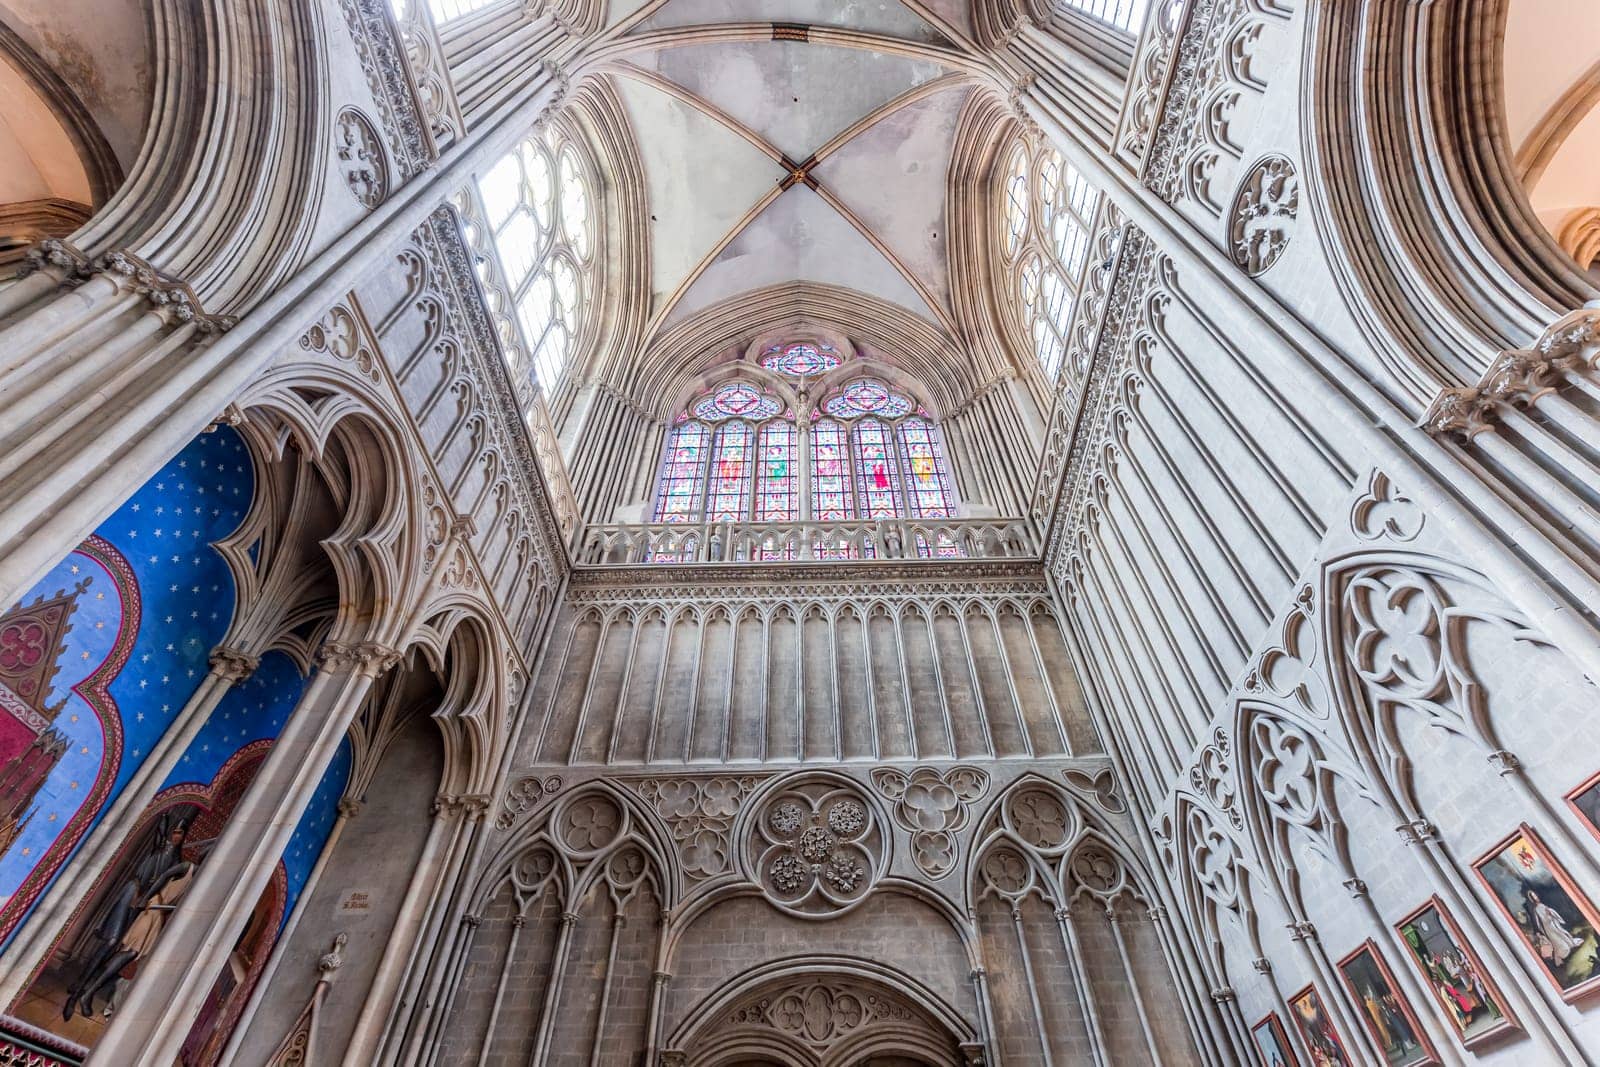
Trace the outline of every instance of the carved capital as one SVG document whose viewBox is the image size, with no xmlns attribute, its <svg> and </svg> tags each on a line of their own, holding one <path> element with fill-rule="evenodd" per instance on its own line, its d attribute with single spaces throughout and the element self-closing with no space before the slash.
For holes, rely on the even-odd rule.
<svg viewBox="0 0 1600 1067">
<path fill-rule="evenodd" d="M 343 797 L 337 802 L 337 810 L 339 815 L 347 819 L 352 819 L 359 815 L 363 809 L 364 805 L 363 801 L 357 798 Z"/>
<path fill-rule="evenodd" d="M 482 917 L 478 915 L 469 913 L 463 916 L 462 921 L 464 925 L 471 929 L 476 929 L 482 924 Z"/>
<path fill-rule="evenodd" d="M 318 666 L 327 673 L 352 674 L 368 678 L 375 678 L 389 670 L 399 662 L 401 655 L 398 651 L 376 642 L 349 643 L 334 641 L 326 641 L 318 653 Z"/>
<path fill-rule="evenodd" d="M 1209 995 L 1213 1001 L 1219 1004 L 1223 1004 L 1236 1001 L 1237 997 L 1236 991 L 1233 988 L 1224 986 L 1211 990 Z"/>
<path fill-rule="evenodd" d="M 1368 886 L 1361 878 L 1351 878 L 1344 881 L 1342 884 L 1352 898 L 1358 899 L 1365 898 L 1368 894 Z"/>
<path fill-rule="evenodd" d="M 196 294 L 187 284 L 158 270 L 128 250 L 112 250 L 94 260 L 94 271 L 113 280 L 121 290 L 143 296 L 166 323 L 191 324 L 202 334 L 218 334 L 231 328 L 238 321 L 232 316 L 207 315 L 204 311 Z"/>
<path fill-rule="evenodd" d="M 1270 959 L 1263 957 L 1257 957 L 1250 962 L 1253 970 L 1262 975 L 1271 975 L 1273 968 Z"/>
<path fill-rule="evenodd" d="M 958 1049 L 962 1057 L 963 1067 L 987 1067 L 987 1049 L 981 1042 L 964 1042 L 959 1045 Z"/>
<path fill-rule="evenodd" d="M 1317 940 L 1317 932 L 1314 924 L 1308 921 L 1297 921 L 1287 924 L 1287 928 L 1291 931 L 1291 940 L 1305 942 Z"/>
<path fill-rule="evenodd" d="M 685 1067 L 688 1061 L 687 1053 L 682 1050 L 668 1049 L 661 1051 L 659 1058 L 659 1067 Z"/>
<path fill-rule="evenodd" d="M 219 645 L 211 651 L 209 659 L 210 672 L 232 684 L 236 684 L 250 677 L 259 666 L 259 657 L 250 654 L 238 649 Z"/>
</svg>

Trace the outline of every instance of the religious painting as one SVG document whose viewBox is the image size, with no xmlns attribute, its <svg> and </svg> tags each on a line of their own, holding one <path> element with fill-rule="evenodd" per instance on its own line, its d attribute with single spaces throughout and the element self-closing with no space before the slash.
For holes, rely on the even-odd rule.
<svg viewBox="0 0 1600 1067">
<path fill-rule="evenodd" d="M 1299 1067 L 1299 1062 L 1294 1054 L 1281 1023 L 1275 1013 L 1269 1013 L 1251 1028 L 1253 1039 L 1263 1067 Z"/>
<path fill-rule="evenodd" d="M 20 1020 L 92 1050 L 140 973 L 140 965 L 158 945 L 167 926 L 266 755 L 270 740 L 247 745 L 226 763 L 210 785 L 185 784 L 163 790 L 150 805 L 107 870 L 95 884 L 37 976 L 10 1012 Z M 281 913 L 281 892 L 274 903 Z"/>
<path fill-rule="evenodd" d="M 1356 1003 L 1359 1018 L 1383 1056 L 1383 1062 L 1391 1067 L 1410 1067 L 1438 1063 L 1437 1058 L 1411 1008 L 1396 988 L 1393 978 L 1373 941 L 1369 939 L 1339 963 L 1339 969 Z"/>
<path fill-rule="evenodd" d="M 1353 1061 L 1349 1058 L 1333 1024 L 1314 987 L 1308 986 L 1289 1000 L 1294 1021 L 1311 1057 L 1312 1067 L 1353 1067 Z"/>
<path fill-rule="evenodd" d="M 1591 833 L 1600 838 L 1600 772 L 1599 771 L 1565 796 L 1567 802 Z"/>
<path fill-rule="evenodd" d="M 1474 863 L 1474 868 L 1547 977 L 1566 1000 L 1576 1000 L 1600 986 L 1600 947 L 1596 933 L 1600 918 L 1530 827 L 1525 824 Z"/>
<path fill-rule="evenodd" d="M 1477 956 L 1466 943 L 1440 900 L 1434 896 L 1421 907 L 1398 923 L 1396 927 L 1408 946 L 1414 963 L 1464 1047 L 1471 1047 L 1482 1040 L 1515 1028 L 1516 1024 L 1502 996 L 1489 978 Z"/>
</svg>

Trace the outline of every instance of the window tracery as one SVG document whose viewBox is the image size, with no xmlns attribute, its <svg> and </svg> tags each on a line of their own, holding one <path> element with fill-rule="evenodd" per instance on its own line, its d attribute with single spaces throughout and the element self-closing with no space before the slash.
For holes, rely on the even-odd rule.
<svg viewBox="0 0 1600 1067">
<path fill-rule="evenodd" d="M 728 381 L 691 402 L 671 431 L 662 458 L 654 515 L 655 522 L 678 523 L 738 521 L 771 522 L 954 518 L 956 499 L 938 430 L 932 419 L 910 398 L 875 377 L 853 378 L 828 395 L 808 419 L 801 419 L 776 396 L 744 380 Z M 766 354 L 762 364 L 795 368 L 797 378 L 837 357 L 823 347 L 794 345 Z"/>
<path fill-rule="evenodd" d="M 1136 35 L 1140 32 L 1148 6 L 1148 0 L 1061 0 L 1062 4 L 1104 21 L 1120 29 Z"/>
<path fill-rule="evenodd" d="M 1009 280 L 1022 329 L 1047 377 L 1054 379 L 1059 369 L 1086 260 L 1092 222 L 1099 194 L 1055 149 L 1045 144 L 1036 149 L 1019 140 L 1010 153 L 1001 183 L 1003 269 Z"/>
<path fill-rule="evenodd" d="M 594 287 L 595 238 L 591 186 L 578 150 L 554 124 L 526 139 L 478 179 L 488 223 L 536 377 L 547 390 L 555 387 L 573 354 L 584 324 L 583 310 Z"/>
</svg>

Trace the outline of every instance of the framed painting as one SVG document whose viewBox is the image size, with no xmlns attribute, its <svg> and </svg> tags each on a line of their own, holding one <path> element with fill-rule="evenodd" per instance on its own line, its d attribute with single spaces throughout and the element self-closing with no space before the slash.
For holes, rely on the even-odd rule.
<svg viewBox="0 0 1600 1067">
<path fill-rule="evenodd" d="M 1504 999 L 1485 971 L 1477 955 L 1465 941 L 1439 898 L 1435 896 L 1395 925 L 1408 947 L 1411 959 L 1463 1046 L 1469 1048 L 1518 1026 Z"/>
<path fill-rule="evenodd" d="M 1600 839 L 1600 772 L 1597 772 L 1565 796 L 1566 801 L 1591 833 Z"/>
<path fill-rule="evenodd" d="M 1565 1001 L 1574 1001 L 1600 988 L 1600 961 L 1596 930 L 1600 923 L 1593 905 L 1584 897 L 1530 827 L 1525 824 L 1475 862 L 1473 866 L 1505 916 Z"/>
<path fill-rule="evenodd" d="M 1392 975 L 1373 941 L 1369 939 L 1338 963 L 1338 968 L 1356 1004 L 1358 1016 L 1389 1067 L 1414 1067 L 1438 1063 L 1437 1057 L 1411 1007 L 1397 989 Z"/>
<path fill-rule="evenodd" d="M 1270 1012 L 1251 1028 L 1252 1037 L 1264 1067 L 1300 1067 L 1280 1021 L 1275 1013 Z"/>
<path fill-rule="evenodd" d="M 1314 986 L 1307 986 L 1290 999 L 1290 1006 L 1296 1026 L 1312 1059 L 1312 1067 L 1354 1067 Z"/>
</svg>

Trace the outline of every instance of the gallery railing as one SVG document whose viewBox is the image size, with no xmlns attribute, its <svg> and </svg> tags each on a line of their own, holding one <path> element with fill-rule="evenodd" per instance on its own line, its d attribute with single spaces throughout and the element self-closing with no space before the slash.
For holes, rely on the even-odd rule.
<svg viewBox="0 0 1600 1067">
<path fill-rule="evenodd" d="M 587 526 L 579 544 L 576 563 L 591 566 L 625 566 L 650 564 L 812 562 L 989 559 L 1037 559 L 1040 547 L 1031 525 L 1024 519 L 916 520 L 886 519 L 858 522 L 749 523 L 743 522 L 622 524 Z"/>
</svg>

